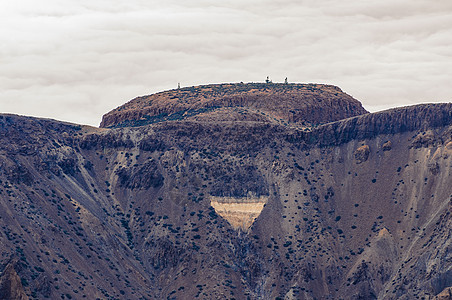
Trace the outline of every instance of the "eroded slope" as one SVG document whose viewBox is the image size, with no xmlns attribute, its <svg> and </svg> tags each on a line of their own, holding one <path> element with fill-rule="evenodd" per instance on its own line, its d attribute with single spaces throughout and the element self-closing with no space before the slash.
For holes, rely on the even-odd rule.
<svg viewBox="0 0 452 300">
<path fill-rule="evenodd" d="M 418 297 L 433 297 L 452 285 L 450 254 L 452 175 L 452 104 L 419 106 L 371 114 L 324 125 L 310 132 L 300 129 L 266 122 L 218 123 L 195 121 L 173 121 L 135 128 L 99 129 L 17 116 L 2 116 L 0 120 L 0 199 L 1 283 L 3 292 L 13 285 L 17 294 L 37 298 L 53 298 L 172 299 L 269 299 L 289 297 L 297 299 L 412 299 Z M 232 203 L 241 199 L 262 199 L 262 210 L 250 227 L 235 226 L 212 207 L 212 199 L 219 203 Z"/>
</svg>

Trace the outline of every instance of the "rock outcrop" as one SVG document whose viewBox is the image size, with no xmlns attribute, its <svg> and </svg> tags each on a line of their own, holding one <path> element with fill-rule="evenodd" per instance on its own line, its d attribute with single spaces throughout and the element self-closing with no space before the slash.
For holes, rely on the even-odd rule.
<svg viewBox="0 0 452 300">
<path fill-rule="evenodd" d="M 24 300 L 28 299 L 23 286 L 21 279 L 14 268 L 17 264 L 17 260 L 12 260 L 8 262 L 0 274 L 0 299 L 7 299 Z"/>
<path fill-rule="evenodd" d="M 434 300 L 452 300 L 452 287 L 447 287 L 449 288 L 444 289 L 441 293 L 434 297 Z"/>
<path fill-rule="evenodd" d="M 309 141 L 314 144 L 325 146 L 339 145 L 345 143 L 355 140 L 373 139 L 378 136 L 395 134 L 407 132 L 418 132 L 417 137 L 411 142 L 414 147 L 425 145 L 429 143 L 434 144 L 436 138 L 426 133 L 429 129 L 440 128 L 450 125 L 452 118 L 452 103 L 441 103 L 439 104 L 426 104 L 397 108 L 375 113 L 362 115 L 320 126 L 314 132 L 300 132 L 300 139 Z"/>
<path fill-rule="evenodd" d="M 363 163 L 363 162 L 367 161 L 370 154 L 370 149 L 368 145 L 363 145 L 356 149 L 355 153 L 354 151 L 354 156 L 357 164 Z"/>
<path fill-rule="evenodd" d="M 390 151 L 392 148 L 392 142 L 390 141 L 386 141 L 382 146 L 382 150 L 385 151 Z"/>
<path fill-rule="evenodd" d="M 191 87 L 163 92 L 147 96 L 136 98 L 103 116 L 101 127 L 139 126 L 173 120 L 191 120 L 215 122 L 228 121 L 251 121 L 294 124 L 308 126 L 329 122 L 367 113 L 359 101 L 344 93 L 337 87 L 328 85 L 312 84 L 273 84 L 250 83 L 246 84 L 221 84 Z"/>
</svg>

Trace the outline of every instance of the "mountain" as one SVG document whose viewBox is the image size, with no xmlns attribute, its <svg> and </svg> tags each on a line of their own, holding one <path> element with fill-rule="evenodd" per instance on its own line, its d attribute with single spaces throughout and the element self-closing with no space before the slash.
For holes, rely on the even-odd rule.
<svg viewBox="0 0 452 300">
<path fill-rule="evenodd" d="M 250 121 L 280 124 L 289 124 L 307 127 L 327 122 L 335 121 L 357 115 L 367 113 L 359 101 L 344 93 L 337 87 L 329 85 L 309 84 L 272 84 L 251 83 L 247 84 L 216 84 L 178 89 L 136 98 L 103 116 L 101 127 L 113 127 L 138 126 L 172 120 L 188 120 L 208 122 L 229 122 Z"/>
<path fill-rule="evenodd" d="M 0 299 L 52 298 L 75 299 L 433 299 L 448 299 L 452 285 L 451 237 L 452 219 L 452 103 L 426 104 L 368 114 L 358 101 L 334 86 L 290 84 L 222 84 L 180 89 L 137 98 L 105 115 L 100 128 L 14 115 L 0 115 Z"/>
</svg>

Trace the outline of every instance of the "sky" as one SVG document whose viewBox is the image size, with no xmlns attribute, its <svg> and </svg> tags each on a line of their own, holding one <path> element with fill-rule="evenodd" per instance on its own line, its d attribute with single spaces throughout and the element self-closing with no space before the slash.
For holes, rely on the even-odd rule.
<svg viewBox="0 0 452 300">
<path fill-rule="evenodd" d="M 83 124 L 98 126 L 103 114 L 136 97 L 174 88 L 180 83 L 181 87 L 214 83 L 241 82 L 264 82 L 268 75 L 273 82 L 283 82 L 287 76 L 289 82 L 333 84 L 362 102 L 365 108 L 372 112 L 393 107 L 432 102 L 452 102 L 452 0 L 318 0 L 314 1 L 296 0 L 120 0 L 15 0 L 0 2 L 0 112 L 43 117 Z"/>
</svg>

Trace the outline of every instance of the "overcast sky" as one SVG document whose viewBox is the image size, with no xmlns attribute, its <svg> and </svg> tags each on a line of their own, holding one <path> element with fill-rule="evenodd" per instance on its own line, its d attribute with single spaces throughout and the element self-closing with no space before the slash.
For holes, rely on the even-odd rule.
<svg viewBox="0 0 452 300">
<path fill-rule="evenodd" d="M 103 114 L 137 96 L 175 88 L 178 82 L 183 86 L 228 82 L 263 82 L 268 75 L 275 82 L 283 82 L 286 76 L 290 82 L 334 84 L 363 103 L 368 110 L 375 111 L 391 107 L 427 102 L 452 102 L 452 0 L 318 0 L 314 1 L 294 0 L 98 0 L 0 0 L 0 112 L 4 112 L 45 117 L 98 126 Z"/>
</svg>

